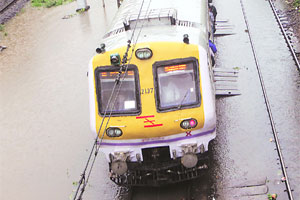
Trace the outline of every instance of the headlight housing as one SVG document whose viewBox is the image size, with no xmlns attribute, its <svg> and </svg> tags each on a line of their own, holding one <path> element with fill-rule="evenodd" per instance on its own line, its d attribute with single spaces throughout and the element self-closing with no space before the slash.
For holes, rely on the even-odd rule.
<svg viewBox="0 0 300 200">
<path fill-rule="evenodd" d="M 141 60 L 149 59 L 151 58 L 153 54 L 151 49 L 147 48 L 139 48 L 141 49 L 137 49 L 135 53 L 136 57 Z"/>
<path fill-rule="evenodd" d="M 197 125 L 198 124 L 196 119 L 192 118 L 191 119 L 187 119 L 183 120 L 180 124 L 180 127 L 184 129 L 188 129 L 195 128 Z"/>
<path fill-rule="evenodd" d="M 119 128 L 111 127 L 107 129 L 106 128 L 106 132 L 107 136 L 112 137 L 120 137 L 122 134 L 122 130 Z"/>
</svg>

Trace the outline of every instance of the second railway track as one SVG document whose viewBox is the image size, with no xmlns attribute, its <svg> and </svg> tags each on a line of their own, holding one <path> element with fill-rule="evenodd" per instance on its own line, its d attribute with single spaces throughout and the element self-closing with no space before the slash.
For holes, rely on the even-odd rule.
<svg viewBox="0 0 300 200">
<path fill-rule="evenodd" d="M 31 0 L 1 0 L 0 3 L 0 24 L 2 24 L 6 22 L 13 17 L 23 8 L 26 3 L 30 1 Z"/>
<path fill-rule="evenodd" d="M 259 75 L 262 89 L 263 90 L 264 98 L 267 109 L 272 130 L 275 140 L 276 149 L 278 153 L 278 159 L 280 162 L 281 168 L 285 179 L 286 191 L 290 200 L 294 200 L 293 194 L 293 190 L 290 185 L 290 181 L 286 169 L 287 169 L 281 149 L 274 120 L 272 114 L 271 108 L 267 94 L 264 84 L 263 79 L 256 53 L 251 34 L 251 27 L 249 27 L 247 20 L 246 12 L 245 12 L 242 0 L 241 0 L 241 4 L 243 9 L 243 12 L 247 26 L 247 29 L 249 34 L 249 38 L 252 46 L 252 50 L 255 60 L 257 66 L 257 70 Z M 203 199 L 210 199 L 210 197 L 215 195 L 207 191 L 201 191 L 201 193 L 195 193 L 200 188 L 196 188 L 193 184 L 190 183 L 181 187 L 181 196 L 177 195 L 178 199 L 182 199 L 186 200 L 190 199 L 194 199 L 195 197 Z M 163 193 L 161 189 L 157 188 L 152 190 L 136 189 L 136 188 L 131 190 L 129 199 L 132 200 L 141 198 L 141 194 L 142 195 L 148 196 L 144 199 L 162 199 L 166 198 Z M 283 25 L 274 7 L 273 2 L 269 1 L 278 23 L 280 27 L 290 51 L 291 52 L 299 71 L 299 62 L 296 53 Z M 169 194 L 168 198 L 172 199 L 172 197 L 176 192 Z M 179 193 L 179 190 L 175 189 L 173 190 Z M 203 197 L 199 196 L 203 195 Z M 267 196 L 267 194 L 264 195 Z"/>
<path fill-rule="evenodd" d="M 248 31 L 247 31 L 249 38 L 254 58 L 259 78 L 263 94 L 264 99 L 266 106 L 270 122 L 275 141 L 277 151 L 282 171 L 284 176 L 286 188 L 287 193 L 290 200 L 294 200 L 290 183 L 288 174 L 286 169 L 287 169 L 281 149 L 281 145 L 280 145 L 278 136 L 278 132 L 276 129 L 275 123 L 272 112 L 264 82 L 264 81 L 260 67 L 260 66 L 254 43 L 252 36 L 252 33 L 248 22 L 247 15 L 247 14 L 244 7 L 243 0 L 240 0 L 241 5 L 243 14 L 244 16 L 245 23 Z M 292 52 L 293 56 L 296 56 L 293 48 L 292 48 L 288 39 L 286 36 L 284 29 L 282 29 L 281 30 L 290 48 L 291 53 Z M 273 4 L 269 1 L 272 7 L 273 11 L 276 16 L 277 19 L 279 19 L 274 9 L 274 8 Z M 295 61 L 299 69 L 299 63 L 297 59 L 297 57 L 294 57 Z M 282 23 L 281 25 L 280 20 L 278 20 L 278 22 L 281 28 L 282 28 Z"/>
<path fill-rule="evenodd" d="M 300 66 L 299 59 L 295 50 L 295 48 L 291 39 L 291 37 L 289 37 L 286 31 L 286 29 L 283 23 L 282 17 L 281 17 L 276 9 L 272 0 L 268 0 L 269 3 L 271 7 L 275 17 L 277 21 L 282 33 L 284 37 L 288 47 L 292 55 L 296 65 L 299 71 L 300 71 Z"/>
</svg>

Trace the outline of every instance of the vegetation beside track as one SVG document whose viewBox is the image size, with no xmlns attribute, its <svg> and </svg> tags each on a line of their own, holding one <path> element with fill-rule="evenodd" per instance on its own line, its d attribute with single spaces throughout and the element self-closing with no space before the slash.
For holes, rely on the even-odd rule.
<svg viewBox="0 0 300 200">
<path fill-rule="evenodd" d="M 55 6 L 63 5 L 63 4 L 72 2 L 75 0 L 31 0 L 31 5 L 35 7 L 44 7 L 49 8 Z"/>
<path fill-rule="evenodd" d="M 1 40 L 3 36 L 7 36 L 8 34 L 5 30 L 5 25 L 4 24 L 0 24 L 0 40 Z"/>
<path fill-rule="evenodd" d="M 4 31 L 5 26 L 3 25 L 5 24 L 0 24 L 0 32 Z"/>
<path fill-rule="evenodd" d="M 293 0 L 292 3 L 293 7 L 297 10 L 298 10 L 299 13 L 300 11 L 300 0 Z"/>
</svg>

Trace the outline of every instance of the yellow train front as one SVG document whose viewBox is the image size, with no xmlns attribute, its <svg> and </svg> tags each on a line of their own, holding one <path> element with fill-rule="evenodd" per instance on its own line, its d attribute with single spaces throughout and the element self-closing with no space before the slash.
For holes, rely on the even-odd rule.
<svg viewBox="0 0 300 200">
<path fill-rule="evenodd" d="M 109 163 L 110 178 L 119 185 L 157 185 L 173 183 L 199 177 L 208 168 L 207 159 L 209 142 L 215 138 L 216 132 L 215 98 L 211 65 L 208 43 L 208 33 L 210 29 L 208 18 L 206 1 L 192 1 L 188 3 L 175 0 L 162 2 L 157 0 L 147 1 L 125 0 L 119 9 L 110 29 L 103 39 L 103 43 L 98 50 L 98 54 L 93 57 L 90 63 L 89 70 L 91 129 L 99 138 L 100 151 L 104 152 Z M 130 46 L 126 43 L 131 40 Z"/>
</svg>

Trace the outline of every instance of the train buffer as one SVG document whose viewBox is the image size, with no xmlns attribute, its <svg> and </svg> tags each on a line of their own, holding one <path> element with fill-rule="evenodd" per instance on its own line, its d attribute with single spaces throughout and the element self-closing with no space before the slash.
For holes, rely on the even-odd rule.
<svg viewBox="0 0 300 200">
<path fill-rule="evenodd" d="M 219 96 L 230 96 L 239 95 L 241 94 L 239 90 L 238 89 L 238 70 L 234 69 L 226 68 L 214 68 L 213 70 L 214 74 L 214 78 L 216 95 Z"/>
</svg>

